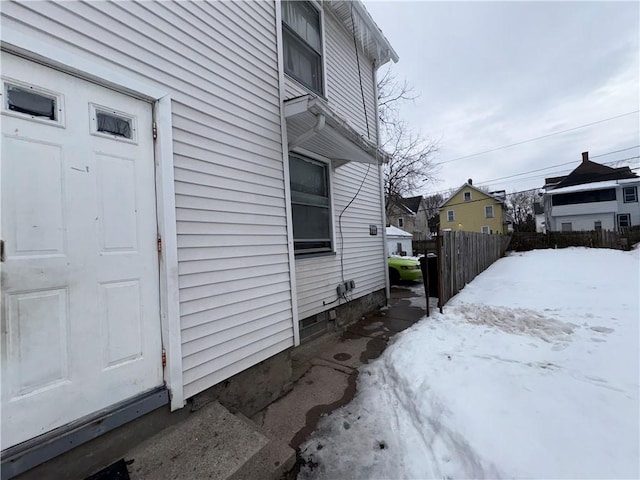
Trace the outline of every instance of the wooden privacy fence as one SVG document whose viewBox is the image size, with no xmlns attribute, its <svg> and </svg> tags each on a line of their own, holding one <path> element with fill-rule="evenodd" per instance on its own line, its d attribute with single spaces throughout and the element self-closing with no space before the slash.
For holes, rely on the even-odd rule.
<svg viewBox="0 0 640 480">
<path fill-rule="evenodd" d="M 575 246 L 598 248 L 628 249 L 634 244 L 640 241 L 640 228 L 635 226 L 633 227 L 625 227 L 615 231 L 604 230 L 594 231 L 554 232 L 541 233 L 525 232 L 514 232 L 509 246 L 510 250 L 519 251 L 527 251 L 535 249 L 556 248 L 563 248 Z"/>
<path fill-rule="evenodd" d="M 510 240 L 510 236 L 500 235 L 490 235 L 481 233 L 457 231 L 444 231 L 437 238 L 437 249 L 439 276 L 438 274 L 439 307 L 442 314 L 442 307 L 469 282 L 486 269 L 493 263 L 504 255 Z"/>
</svg>

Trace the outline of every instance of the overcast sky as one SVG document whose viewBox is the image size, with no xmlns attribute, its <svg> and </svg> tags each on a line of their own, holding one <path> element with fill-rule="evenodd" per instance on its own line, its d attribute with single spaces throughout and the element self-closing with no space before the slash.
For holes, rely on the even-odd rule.
<svg viewBox="0 0 640 480">
<path fill-rule="evenodd" d="M 441 182 L 424 187 L 422 194 L 458 187 L 469 178 L 494 190 L 503 189 L 509 192 L 541 187 L 545 176 L 563 175 L 579 165 L 582 151 L 589 151 L 593 161 L 603 163 L 635 157 L 614 165 L 640 166 L 640 116 L 637 112 L 608 121 L 599 121 L 640 110 L 639 48 L 640 28 L 640 2 L 455 2 L 417 2 L 365 0 L 365 5 L 400 57 L 399 63 L 392 67 L 398 78 L 408 80 L 420 98 L 402 107 L 402 116 L 412 126 L 431 138 L 441 139 L 439 153 L 434 161 L 443 163 L 438 174 Z M 595 122 L 601 122 L 595 125 L 479 155 L 474 154 Z M 572 161 L 575 163 L 501 180 L 497 179 Z M 475 155 L 460 160 L 450 161 L 468 155 Z"/>
</svg>

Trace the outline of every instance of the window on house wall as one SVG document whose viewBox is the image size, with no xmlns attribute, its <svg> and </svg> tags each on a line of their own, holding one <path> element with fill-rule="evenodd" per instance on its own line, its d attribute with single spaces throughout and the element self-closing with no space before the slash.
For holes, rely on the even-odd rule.
<svg viewBox="0 0 640 480">
<path fill-rule="evenodd" d="M 447 213 L 447 219 L 450 223 L 451 222 L 455 220 L 454 210 L 448 210 Z"/>
<path fill-rule="evenodd" d="M 326 164 L 297 155 L 290 154 L 289 158 L 292 212 L 293 222 L 294 250 L 295 254 L 305 254 L 327 252 L 332 251 L 332 238 L 331 209 L 328 168 Z"/>
<path fill-rule="evenodd" d="M 398 226 L 399 228 L 403 228 L 404 226 L 404 222 L 403 218 L 399 218 L 398 221 Z"/>
<path fill-rule="evenodd" d="M 631 223 L 630 214 L 618 214 L 618 227 L 622 228 L 631 226 Z"/>
<path fill-rule="evenodd" d="M 494 207 L 491 205 L 487 205 L 489 206 L 485 206 L 485 217 L 488 218 L 493 218 L 494 216 Z"/>
<path fill-rule="evenodd" d="M 490 228 L 488 226 L 484 226 L 482 227 L 481 228 L 481 233 L 488 234 L 490 233 Z"/>
<path fill-rule="evenodd" d="M 403 251 L 402 244 L 401 242 L 397 242 L 396 251 L 397 254 L 399 254 Z"/>
<path fill-rule="evenodd" d="M 465 191 L 464 194 L 464 201 L 471 201 L 471 192 L 467 191 Z"/>
<path fill-rule="evenodd" d="M 297 1 L 282 1 L 283 47 L 284 71 L 289 75 L 307 87 L 319 94 L 323 94 L 322 49 L 322 39 L 320 15 L 319 11 L 309 2 Z"/>
<path fill-rule="evenodd" d="M 594 230 L 597 231 L 601 231 L 602 229 L 602 222 L 600 221 L 595 221 L 594 224 Z"/>
<path fill-rule="evenodd" d="M 572 230 L 572 223 L 570 222 L 564 222 L 561 224 L 561 228 L 562 232 L 571 232 Z"/>
<path fill-rule="evenodd" d="M 624 203 L 638 202 L 637 186 L 633 186 L 631 187 L 624 187 L 623 190 L 623 195 Z"/>
</svg>

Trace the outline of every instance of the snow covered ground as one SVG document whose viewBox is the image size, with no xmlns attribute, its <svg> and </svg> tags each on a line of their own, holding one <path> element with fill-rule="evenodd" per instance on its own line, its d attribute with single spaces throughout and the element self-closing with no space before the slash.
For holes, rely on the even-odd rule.
<svg viewBox="0 0 640 480">
<path fill-rule="evenodd" d="M 618 478 L 640 478 L 640 407 L 639 396 L 640 250 L 626 252 L 603 249 L 570 248 L 519 253 L 503 258 L 474 280 L 444 308 L 444 314 L 435 313 L 397 336 L 381 357 L 361 370 L 355 400 L 323 419 L 301 451 L 306 462 L 298 479 L 535 478 L 539 479 Z"/>
</svg>

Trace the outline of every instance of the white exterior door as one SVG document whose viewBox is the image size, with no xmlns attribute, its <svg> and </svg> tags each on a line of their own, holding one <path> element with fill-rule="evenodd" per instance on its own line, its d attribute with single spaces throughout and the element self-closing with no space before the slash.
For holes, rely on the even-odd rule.
<svg viewBox="0 0 640 480">
<path fill-rule="evenodd" d="M 1 237 L 5 244 L 2 268 L 2 450 L 163 384 L 160 329 L 155 184 L 151 104 L 9 54 L 2 54 L 2 82 Z"/>
</svg>

